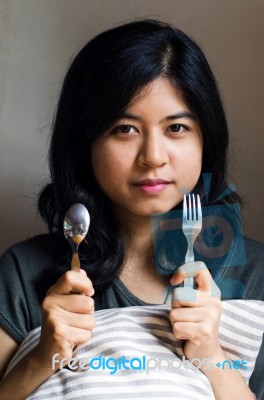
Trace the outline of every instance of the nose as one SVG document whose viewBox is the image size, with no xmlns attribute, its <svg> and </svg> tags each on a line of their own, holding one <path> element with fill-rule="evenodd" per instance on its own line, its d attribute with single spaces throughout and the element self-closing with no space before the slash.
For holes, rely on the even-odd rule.
<svg viewBox="0 0 264 400">
<path fill-rule="evenodd" d="M 165 145 L 165 141 L 164 137 L 161 137 L 156 131 L 156 133 L 148 135 L 144 137 L 142 142 L 138 153 L 137 160 L 138 165 L 144 167 L 148 166 L 149 167 L 156 168 L 164 165 L 168 163 L 169 159 L 168 153 Z"/>
</svg>

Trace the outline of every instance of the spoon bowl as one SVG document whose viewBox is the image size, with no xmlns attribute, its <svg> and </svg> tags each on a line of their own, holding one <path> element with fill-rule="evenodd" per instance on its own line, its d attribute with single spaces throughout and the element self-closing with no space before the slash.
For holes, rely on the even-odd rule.
<svg viewBox="0 0 264 400">
<path fill-rule="evenodd" d="M 85 237 L 88 231 L 90 223 L 90 216 L 86 208 L 83 204 L 77 203 L 70 207 L 70 208 L 65 214 L 63 226 L 64 234 L 69 243 L 71 247 L 72 251 L 71 269 L 76 271 L 80 271 L 80 263 L 79 259 L 78 250 L 79 245 Z"/>
</svg>

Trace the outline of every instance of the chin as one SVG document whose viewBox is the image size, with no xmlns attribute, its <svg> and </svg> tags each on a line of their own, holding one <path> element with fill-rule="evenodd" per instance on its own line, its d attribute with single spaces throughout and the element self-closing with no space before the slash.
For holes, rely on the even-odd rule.
<svg viewBox="0 0 264 400">
<path fill-rule="evenodd" d="M 170 211 L 177 206 L 175 205 L 170 205 L 172 206 L 164 207 L 156 207 L 150 206 L 140 210 L 139 209 L 134 211 L 134 214 L 136 214 L 140 216 L 146 216 L 144 217 L 150 216 L 153 214 L 159 214 L 166 213 Z"/>
</svg>

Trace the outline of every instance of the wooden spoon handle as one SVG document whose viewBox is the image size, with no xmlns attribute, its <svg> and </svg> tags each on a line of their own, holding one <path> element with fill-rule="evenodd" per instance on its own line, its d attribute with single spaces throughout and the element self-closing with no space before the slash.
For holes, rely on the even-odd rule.
<svg viewBox="0 0 264 400">
<path fill-rule="evenodd" d="M 80 262 L 79 258 L 78 253 L 73 253 L 72 255 L 71 266 L 71 270 L 76 270 L 74 271 L 80 272 Z"/>
</svg>

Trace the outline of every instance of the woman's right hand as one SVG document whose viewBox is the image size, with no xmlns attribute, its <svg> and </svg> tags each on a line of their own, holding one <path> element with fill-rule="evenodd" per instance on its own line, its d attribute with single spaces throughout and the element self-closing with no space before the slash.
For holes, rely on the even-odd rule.
<svg viewBox="0 0 264 400">
<path fill-rule="evenodd" d="M 56 353 L 60 353 L 56 357 L 56 361 L 66 358 L 69 361 L 73 356 L 73 351 L 76 346 L 84 343 L 90 339 L 92 330 L 95 326 L 94 307 L 94 301 L 91 297 L 94 293 L 92 282 L 87 276 L 85 271 L 81 269 L 80 273 L 75 271 L 69 271 L 63 274 L 57 282 L 49 289 L 45 298 L 42 304 L 42 324 L 40 340 L 34 352 L 41 363 L 41 367 L 52 369 L 52 358 Z M 62 366 L 57 362 L 53 368 L 58 369 Z M 66 365 L 66 360 L 61 365 Z M 82 294 L 76 293 L 77 290 Z"/>
</svg>

